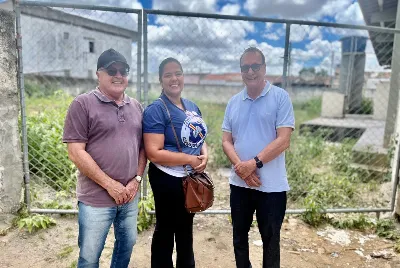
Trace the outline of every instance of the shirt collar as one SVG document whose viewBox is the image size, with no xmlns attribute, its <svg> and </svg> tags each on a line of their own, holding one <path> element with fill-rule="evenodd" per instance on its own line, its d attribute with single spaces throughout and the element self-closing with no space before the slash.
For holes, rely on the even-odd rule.
<svg viewBox="0 0 400 268">
<path fill-rule="evenodd" d="M 264 97 L 270 90 L 272 86 L 272 84 L 268 81 L 266 81 L 266 84 L 262 92 L 261 93 L 255 100 L 259 98 Z M 248 95 L 246 87 L 243 91 L 243 99 L 241 100 L 246 101 L 244 100 L 248 99 L 252 100 Z"/>
<path fill-rule="evenodd" d="M 97 86 L 95 90 L 93 90 L 94 95 L 100 100 L 100 101 L 108 103 L 109 102 L 113 102 L 115 101 L 111 100 L 100 91 L 98 87 Z M 130 98 L 124 92 L 124 98 L 122 104 L 120 106 L 131 102 Z"/>
</svg>

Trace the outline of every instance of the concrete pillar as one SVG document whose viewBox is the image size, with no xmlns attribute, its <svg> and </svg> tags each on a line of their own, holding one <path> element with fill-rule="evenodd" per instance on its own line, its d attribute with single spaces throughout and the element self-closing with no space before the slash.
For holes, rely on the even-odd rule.
<svg viewBox="0 0 400 268">
<path fill-rule="evenodd" d="M 23 179 L 20 137 L 18 125 L 19 107 L 19 99 L 17 83 L 17 54 L 15 36 L 15 17 L 14 12 L 9 10 L 0 8 L 0 220 L 4 214 L 16 212 L 19 208 Z"/>
<path fill-rule="evenodd" d="M 342 93 L 325 91 L 322 96 L 322 100 L 321 115 L 322 117 L 333 118 L 343 118 L 344 116 L 345 95 Z"/>
<path fill-rule="evenodd" d="M 382 80 L 377 83 L 375 93 L 372 99 L 373 99 L 373 119 L 380 120 L 386 120 L 386 115 L 388 107 L 389 100 L 390 82 L 388 78 L 387 81 L 382 79 Z"/>
<path fill-rule="evenodd" d="M 342 53 L 340 69 L 340 83 L 339 88 L 340 92 L 346 95 L 345 113 L 357 113 L 361 109 L 362 99 L 362 93 L 364 78 L 364 74 L 366 57 L 365 53 L 366 41 L 366 37 L 356 36 L 349 36 L 341 38 L 342 46 Z"/>
<path fill-rule="evenodd" d="M 400 34 L 395 34 L 394 39 L 392 56 L 391 67 L 390 91 L 389 96 L 389 100 L 386 119 L 384 138 L 384 146 L 386 147 L 390 145 L 391 136 L 394 132 L 395 128 L 396 117 L 398 108 L 399 101 L 400 77 Z M 396 20 L 396 24 L 395 28 L 400 28 L 400 5 L 398 2 Z"/>
</svg>

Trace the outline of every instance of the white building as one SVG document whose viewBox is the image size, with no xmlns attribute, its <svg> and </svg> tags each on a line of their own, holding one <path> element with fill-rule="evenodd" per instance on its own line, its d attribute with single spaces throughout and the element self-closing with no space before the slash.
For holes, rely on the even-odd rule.
<svg viewBox="0 0 400 268">
<path fill-rule="evenodd" d="M 68 13 L 59 10 L 46 7 L 21 7 L 22 50 L 24 74 L 42 77 L 62 78 L 69 77 L 73 79 L 97 79 L 95 75 L 98 57 L 106 49 L 113 48 L 125 56 L 132 69 L 136 69 L 136 66 L 132 66 L 132 43 L 136 43 L 139 37 L 136 31 L 130 30 Z M 133 78 L 132 71 L 131 78 Z"/>
</svg>

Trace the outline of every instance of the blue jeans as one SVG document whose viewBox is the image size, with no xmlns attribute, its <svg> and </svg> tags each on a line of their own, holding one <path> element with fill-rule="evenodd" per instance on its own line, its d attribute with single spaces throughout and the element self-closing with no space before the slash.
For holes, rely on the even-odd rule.
<svg viewBox="0 0 400 268">
<path fill-rule="evenodd" d="M 79 232 L 78 243 L 80 250 L 78 262 L 78 267 L 99 267 L 99 259 L 105 244 L 106 238 L 112 224 L 114 224 L 115 241 L 112 259 L 110 268 L 123 268 L 128 267 L 132 252 L 133 247 L 136 242 L 137 232 L 138 198 L 138 194 L 134 200 L 126 204 L 114 207 L 94 207 L 86 205 L 80 202 L 78 203 L 79 209 Z"/>
<path fill-rule="evenodd" d="M 230 185 L 231 192 L 230 197 L 231 212 L 233 228 L 233 241 L 236 264 L 236 268 L 252 268 L 249 257 L 249 250 L 248 235 L 253 219 L 254 212 L 256 212 L 256 217 L 263 244 L 263 268 L 280 268 L 280 231 L 285 214 L 287 199 L 286 192 L 274 192 L 268 193 L 246 188 Z"/>
</svg>

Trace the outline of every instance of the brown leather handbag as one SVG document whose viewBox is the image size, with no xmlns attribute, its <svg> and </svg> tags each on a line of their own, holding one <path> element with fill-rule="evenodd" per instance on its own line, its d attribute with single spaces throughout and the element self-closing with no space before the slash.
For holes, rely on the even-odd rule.
<svg viewBox="0 0 400 268">
<path fill-rule="evenodd" d="M 204 172 L 195 172 L 191 173 L 187 170 L 186 166 L 183 166 L 187 174 L 187 176 L 183 178 L 183 185 L 185 200 L 185 206 L 186 210 L 190 213 L 194 213 L 203 211 L 207 209 L 213 205 L 214 197 L 214 185 L 212 180 L 208 174 Z M 159 98 L 164 105 L 168 114 L 179 152 L 183 152 L 182 151 L 174 126 L 173 127 L 171 116 L 166 104 L 163 99 Z"/>
</svg>

